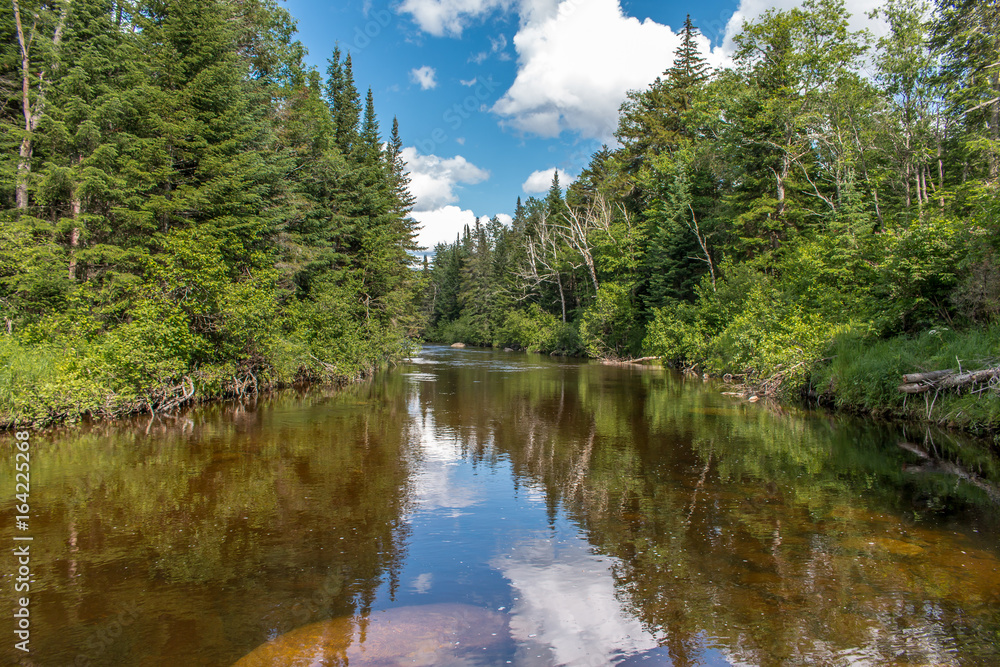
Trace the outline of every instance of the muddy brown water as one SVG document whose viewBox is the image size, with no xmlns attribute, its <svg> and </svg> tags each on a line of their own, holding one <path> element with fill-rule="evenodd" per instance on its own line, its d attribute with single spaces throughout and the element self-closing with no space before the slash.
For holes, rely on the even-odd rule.
<svg viewBox="0 0 1000 667">
<path fill-rule="evenodd" d="M 31 456 L 31 653 L 15 650 L 14 621 L 14 459 L 10 433 L 3 440 L 0 539 L 3 543 L 0 665 L 70 666 L 397 665 L 1000 665 L 1000 464 L 988 445 L 922 427 L 889 425 L 733 400 L 715 385 L 663 372 L 496 351 L 428 346 L 409 362 L 364 384 L 337 391 L 284 392 L 250 404 L 218 403 L 170 416 L 68 428 L 34 435 Z"/>
</svg>

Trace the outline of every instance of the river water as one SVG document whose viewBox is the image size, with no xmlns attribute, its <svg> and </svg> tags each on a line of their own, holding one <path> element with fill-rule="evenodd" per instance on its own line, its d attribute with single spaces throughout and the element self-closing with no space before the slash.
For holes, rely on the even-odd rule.
<svg viewBox="0 0 1000 667">
<path fill-rule="evenodd" d="M 496 351 L 428 347 L 412 360 L 368 382 L 337 391 L 283 392 L 252 404 L 218 403 L 167 417 L 73 427 L 34 435 L 31 464 L 31 653 L 15 651 L 11 615 L 4 611 L 0 665 L 229 666 L 259 648 L 244 664 L 320 665 L 409 664 L 440 665 L 1000 665 L 1000 464 L 983 444 L 917 426 L 895 426 L 748 403 L 722 395 L 720 386 L 666 372 Z M 13 453 L 4 438 L 1 541 L 13 545 Z M 14 558 L 3 556 L 3 609 L 13 608 Z M 249 662 L 271 646 L 281 657 Z"/>
</svg>

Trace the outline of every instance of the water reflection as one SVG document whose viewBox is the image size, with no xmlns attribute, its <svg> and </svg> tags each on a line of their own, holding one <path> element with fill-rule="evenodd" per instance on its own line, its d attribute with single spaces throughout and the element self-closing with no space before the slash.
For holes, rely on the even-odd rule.
<svg viewBox="0 0 1000 667">
<path fill-rule="evenodd" d="M 429 347 L 410 363 L 370 383 L 335 392 L 286 393 L 256 404 L 206 406 L 175 417 L 72 429 L 39 437 L 32 464 L 35 594 L 31 601 L 34 665 L 231 665 L 264 643 L 310 627 L 334 633 L 347 653 L 363 647 L 366 627 L 378 632 L 431 608 L 469 618 L 472 636 L 493 624 L 488 654 L 459 657 L 443 642 L 422 658 L 486 664 L 555 665 L 1000 664 L 1000 514 L 994 493 L 1000 483 L 1000 464 L 987 446 L 951 435 L 734 402 L 709 385 L 668 374 L 527 355 Z M 2 644 L 0 664 L 19 664 L 9 644 Z M 4 457 L 0 470 L 10 480 L 12 457 Z M 3 523 L 0 538 L 10 544 L 13 528 Z M 12 501 L 1 498 L 0 511 L 13 515 Z"/>
<path fill-rule="evenodd" d="M 764 406 L 740 404 L 679 377 L 565 362 L 521 375 L 505 369 L 492 385 L 485 364 L 463 370 L 441 363 L 436 382 L 447 390 L 421 396 L 449 431 L 465 434 L 470 459 L 507 460 L 524 494 L 543 499 L 551 526 L 568 516 L 595 552 L 576 566 L 615 593 L 574 599 L 576 579 L 563 580 L 579 553 L 557 549 L 550 538 L 526 538 L 493 562 L 519 594 L 511 629 L 522 643 L 517 655 L 524 664 L 601 664 L 631 653 L 630 663 L 645 657 L 674 664 L 988 664 L 1000 660 L 1000 568 L 997 557 L 998 522 L 991 491 L 999 478 L 996 460 L 984 445 L 920 428 L 936 450 L 937 466 L 929 470 L 924 457 L 896 444 L 914 439 L 915 431 Z M 608 623 L 608 634 L 593 633 L 574 616 L 588 612 Z M 461 410 L 455 396 L 462 396 L 476 408 Z M 588 570 L 601 557 L 609 564 Z M 480 399 L 484 383 L 492 390 Z"/>
<path fill-rule="evenodd" d="M 646 630 L 638 620 L 623 609 L 617 595 L 612 569 L 619 565 L 616 560 L 594 554 L 589 544 L 578 535 L 553 537 L 549 533 L 518 538 L 507 553 L 494 559 L 491 564 L 509 580 L 517 598 L 511 610 L 510 632 L 519 643 L 516 663 L 523 665 L 575 665 L 597 667 L 612 664 L 616 658 L 651 649 L 658 645 L 659 636 Z"/>
<path fill-rule="evenodd" d="M 392 418 L 406 409 L 372 384 L 336 394 L 285 395 L 256 405 L 215 405 L 188 412 L 184 418 L 99 425 L 37 435 L 32 460 L 32 564 L 36 580 L 32 593 L 32 651 L 29 657 L 14 653 L 9 642 L 0 645 L 0 665 L 229 665 L 255 644 L 309 622 L 370 609 L 379 584 L 393 580 L 404 554 L 405 527 L 400 519 L 408 470 L 402 448 L 407 439 L 405 422 Z M 0 526 L 0 541 L 11 544 L 11 527 Z M 0 507 L 7 517 L 14 512 L 6 496 Z M 122 611 L 134 612 L 122 623 Z"/>
<path fill-rule="evenodd" d="M 465 456 L 463 440 L 458 432 L 443 432 L 436 427 L 433 412 L 421 412 L 419 401 L 411 400 L 409 410 L 412 428 L 411 450 L 413 458 L 410 479 L 411 494 L 414 504 L 413 510 L 450 510 L 449 515 L 454 517 L 460 515 L 463 509 L 481 502 L 481 491 L 476 485 L 458 480 L 456 475 Z"/>
</svg>

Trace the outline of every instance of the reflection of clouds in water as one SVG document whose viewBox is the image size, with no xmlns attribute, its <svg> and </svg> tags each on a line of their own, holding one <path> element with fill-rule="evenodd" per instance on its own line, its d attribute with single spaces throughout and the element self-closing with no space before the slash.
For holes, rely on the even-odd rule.
<svg viewBox="0 0 1000 667">
<path fill-rule="evenodd" d="M 410 476 L 417 510 L 452 509 L 452 517 L 461 515 L 457 510 L 475 505 L 481 501 L 481 493 L 470 484 L 455 480 L 454 475 L 464 457 L 459 437 L 446 438 L 438 433 L 432 413 L 420 414 L 419 404 L 414 401 L 410 405 L 411 424 L 417 440 L 416 445 L 417 460 L 414 473 Z"/>
<path fill-rule="evenodd" d="M 432 573 L 422 573 L 413 581 L 412 588 L 419 594 L 427 593 L 430 589 L 432 585 L 433 575 Z"/>
<path fill-rule="evenodd" d="M 521 665 L 565 665 L 575 667 L 606 666 L 622 656 L 650 649 L 658 645 L 657 638 L 643 628 L 640 622 L 623 611 L 616 595 L 611 569 L 614 559 L 593 555 L 584 539 L 572 538 L 562 541 L 538 537 L 517 542 L 507 555 L 496 558 L 490 563 L 509 579 L 518 597 L 511 611 L 511 634 L 520 645 L 516 662 Z"/>
<path fill-rule="evenodd" d="M 429 373 L 411 372 L 409 373 L 402 373 L 403 376 L 414 382 L 429 382 L 436 381 L 437 377 L 435 374 Z"/>
</svg>

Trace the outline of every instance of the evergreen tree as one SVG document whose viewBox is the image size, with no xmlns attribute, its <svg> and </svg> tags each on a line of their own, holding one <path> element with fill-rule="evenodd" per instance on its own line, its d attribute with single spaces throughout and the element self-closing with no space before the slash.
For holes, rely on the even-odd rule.
<svg viewBox="0 0 1000 667">
<path fill-rule="evenodd" d="M 699 33 L 688 15 L 685 22 L 681 42 L 676 51 L 673 64 L 644 91 L 631 91 L 622 106 L 617 137 L 629 150 L 630 161 L 635 165 L 640 156 L 646 153 L 658 154 L 675 146 L 680 141 L 695 136 L 695 127 L 689 115 L 694 108 L 696 94 L 709 78 L 710 68 L 699 50 L 696 39 Z"/>
<path fill-rule="evenodd" d="M 558 170 L 553 170 L 553 177 L 545 199 L 545 203 L 547 211 L 547 215 L 554 220 L 556 220 L 565 213 L 566 208 L 562 189 L 559 182 Z"/>
<path fill-rule="evenodd" d="M 343 155 L 350 155 L 357 140 L 359 119 L 361 110 L 360 101 L 354 81 L 351 55 L 349 52 L 342 64 L 340 59 L 341 53 L 338 45 L 334 50 L 327 69 L 328 77 L 326 89 L 328 102 L 332 110 L 335 130 L 335 143 Z"/>
</svg>

